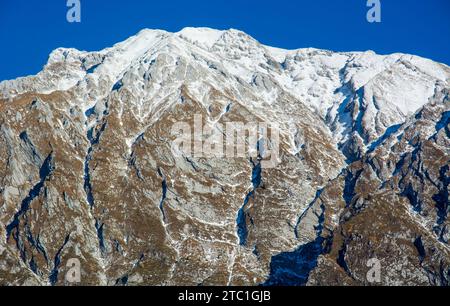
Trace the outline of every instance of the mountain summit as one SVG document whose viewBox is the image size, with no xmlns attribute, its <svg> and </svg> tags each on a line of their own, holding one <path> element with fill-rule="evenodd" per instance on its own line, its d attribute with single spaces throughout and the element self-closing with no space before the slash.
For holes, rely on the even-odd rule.
<svg viewBox="0 0 450 306">
<path fill-rule="evenodd" d="M 266 46 L 241 31 L 186 28 L 177 33 L 147 29 L 112 47 L 96 52 L 60 48 L 50 54 L 48 62 L 38 75 L 0 82 L 0 193 L 0 284 L 66 285 L 67 262 L 74 258 L 81 263 L 81 284 L 102 285 L 369 285 L 373 280 L 367 277 L 371 261 L 380 263 L 380 278 L 375 281 L 383 285 L 448 285 L 450 278 L 450 240 L 449 197 L 450 165 L 449 90 L 450 68 L 444 64 L 407 54 L 378 55 L 373 52 L 336 52 L 314 49 L 285 50 Z M 225 135 L 224 125 L 238 122 L 250 128 L 262 122 L 273 124 L 280 138 L 276 143 L 268 137 L 258 138 L 253 155 L 229 158 L 196 156 L 174 150 L 174 125 L 185 123 L 194 130 L 197 119 L 204 130 L 200 140 L 217 144 L 217 136 Z M 263 166 L 264 152 L 277 145 L 277 167 L 270 168 Z M 237 131 L 237 139 L 247 144 L 247 136 Z M 194 134 L 192 146 L 198 145 Z"/>
</svg>

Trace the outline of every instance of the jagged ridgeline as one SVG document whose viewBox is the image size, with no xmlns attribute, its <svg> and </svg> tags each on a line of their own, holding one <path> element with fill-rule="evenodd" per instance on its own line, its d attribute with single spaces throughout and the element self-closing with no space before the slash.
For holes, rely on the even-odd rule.
<svg viewBox="0 0 450 306">
<path fill-rule="evenodd" d="M 450 147 L 449 66 L 407 54 L 377 55 L 372 52 L 335 52 L 313 49 L 285 50 L 264 46 L 243 32 L 187 28 L 178 33 L 146 30 L 110 48 L 98 52 L 58 49 L 51 53 L 47 64 L 38 75 L 0 83 L 0 285 L 68 285 L 68 262 L 75 258 L 81 264 L 81 285 L 370 285 L 448 285 L 450 268 L 449 171 Z M 269 136 L 258 139 L 256 155 L 207 157 L 174 150 L 174 125 L 181 122 L 193 128 L 197 115 L 206 131 L 200 141 L 225 132 L 222 128 L 231 121 L 254 127 L 263 122 L 276 124 L 280 142 L 275 142 Z M 278 148 L 277 166 L 264 166 L 264 151 L 276 144 Z M 379 263 L 379 277 L 370 277 L 373 262 Z"/>
</svg>

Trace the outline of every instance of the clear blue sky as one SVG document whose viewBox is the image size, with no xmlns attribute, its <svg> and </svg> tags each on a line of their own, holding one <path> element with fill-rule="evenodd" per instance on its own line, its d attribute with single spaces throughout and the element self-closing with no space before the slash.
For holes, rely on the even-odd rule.
<svg viewBox="0 0 450 306">
<path fill-rule="evenodd" d="M 20 76 L 38 73 L 45 63 L 50 52 L 57 47 L 73 47 L 84 50 L 99 50 L 123 40 L 144 28 L 154 28 L 177 31 L 186 26 L 204 26 L 221 29 L 235 28 L 245 31 L 263 43 L 274 46 L 291 49 L 306 47 L 324 48 L 339 51 L 355 51 L 372 49 L 381 54 L 400 52 L 415 54 L 450 64 L 450 0 L 382 0 L 382 22 L 378 24 L 371 24 L 366 21 L 366 0 L 213 0 L 206 1 L 156 0 L 81 0 L 82 12 L 82 22 L 78 24 L 71 24 L 66 21 L 66 0 L 0 0 L 0 80 L 10 79 Z"/>
</svg>

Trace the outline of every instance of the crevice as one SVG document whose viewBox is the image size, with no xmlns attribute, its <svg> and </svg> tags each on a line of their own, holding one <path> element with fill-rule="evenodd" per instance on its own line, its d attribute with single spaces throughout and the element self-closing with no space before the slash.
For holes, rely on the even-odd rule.
<svg viewBox="0 0 450 306">
<path fill-rule="evenodd" d="M 401 193 L 401 197 L 402 196 L 406 197 L 409 201 L 411 205 L 416 213 L 420 213 L 422 210 L 422 203 L 420 199 L 417 191 L 415 191 L 411 183 L 409 183 L 404 189 Z"/>
<path fill-rule="evenodd" d="M 99 246 L 101 253 L 105 253 L 104 234 L 104 223 L 100 223 L 98 219 L 95 219 L 95 226 L 97 234 L 97 237 L 99 242 Z"/>
<path fill-rule="evenodd" d="M 401 155 L 399 161 L 396 163 L 394 171 L 392 175 L 394 176 L 402 172 L 406 159 L 407 155 L 406 153 Z"/>
<path fill-rule="evenodd" d="M 318 266 L 317 265 L 319 256 L 325 251 L 323 244 L 326 240 L 321 236 L 324 228 L 325 212 L 325 207 L 322 203 L 321 208 L 322 212 L 319 218 L 319 223 L 315 228 L 317 236 L 315 240 L 301 246 L 293 252 L 286 252 L 273 256 L 270 265 L 270 273 L 268 278 L 262 286 L 303 286 L 307 284 L 311 271 Z"/>
<path fill-rule="evenodd" d="M 342 244 L 341 248 L 338 252 L 338 257 L 336 260 L 337 264 L 341 267 L 350 278 L 354 279 L 352 273 L 351 273 L 345 258 L 347 251 L 349 240 L 347 239 L 346 238 Z"/>
<path fill-rule="evenodd" d="M 26 229 L 26 233 L 27 239 L 30 245 L 40 253 L 44 258 L 48 266 L 49 261 L 48 260 L 47 254 L 40 241 L 39 234 L 36 239 L 34 238 L 30 228 L 29 223 L 25 224 Z M 32 261 L 36 266 L 36 268 L 38 268 L 34 260 L 34 255 L 32 255 L 32 260 L 30 260 L 30 267 L 33 271 L 33 269 L 31 266 Z M 22 259 L 25 261 L 25 258 Z"/>
<path fill-rule="evenodd" d="M 53 160 L 53 152 L 51 152 L 45 160 L 39 171 L 40 180 L 30 191 L 27 197 L 22 201 L 20 209 L 14 216 L 10 224 L 9 223 L 6 227 L 7 242 L 10 237 L 13 230 L 15 230 L 14 238 L 15 238 L 17 243 L 20 244 L 18 241 L 19 237 L 19 230 L 20 218 L 26 214 L 29 209 L 30 205 L 35 198 L 39 197 L 42 190 L 45 185 L 45 182 L 49 180 L 55 168 Z"/>
<path fill-rule="evenodd" d="M 90 176 L 89 163 L 91 159 L 91 153 L 92 151 L 90 147 L 84 165 L 84 189 L 86 193 L 87 198 L 87 202 L 92 209 L 94 205 L 94 198 L 92 190 L 91 180 Z"/>
<path fill-rule="evenodd" d="M 441 129 L 445 128 L 446 134 L 449 139 L 450 137 L 450 131 L 448 127 L 450 124 L 450 111 L 447 111 L 443 113 L 441 119 L 437 123 L 435 127 L 437 134 Z"/>
<path fill-rule="evenodd" d="M 300 239 L 299 238 L 298 228 L 301 222 L 304 218 L 308 212 L 313 206 L 320 197 L 324 189 L 321 189 L 316 192 L 316 195 L 314 199 L 308 206 L 305 210 L 300 216 L 297 221 L 294 230 L 294 232 L 296 239 Z M 315 215 L 319 218 L 321 217 L 319 216 Z"/>
<path fill-rule="evenodd" d="M 19 135 L 19 137 L 24 143 L 31 151 L 32 159 L 35 161 L 33 162 L 39 163 L 42 161 L 40 156 L 37 151 L 35 146 L 29 138 L 26 130 Z"/>
<path fill-rule="evenodd" d="M 162 172 L 161 168 L 158 168 L 157 173 L 158 171 L 158 175 L 162 178 L 161 188 L 162 186 L 162 196 L 160 201 L 159 208 L 161 212 L 163 221 L 166 225 L 167 222 L 166 217 L 164 209 L 164 203 L 166 199 L 167 195 L 167 182 L 165 177 Z"/>
<path fill-rule="evenodd" d="M 38 275 L 39 277 L 38 267 L 34 259 L 34 257 L 33 255 L 29 263 L 30 268 L 34 274 Z"/>
<path fill-rule="evenodd" d="M 117 81 L 114 85 L 113 84 L 112 91 L 116 91 L 120 90 L 123 86 L 123 84 L 122 80 Z"/>
<path fill-rule="evenodd" d="M 384 141 L 388 139 L 399 130 L 402 126 L 402 124 L 397 124 L 399 125 L 395 125 L 388 128 L 382 136 L 370 144 L 366 154 L 372 153 L 377 147 L 384 143 Z"/>
<path fill-rule="evenodd" d="M 139 267 L 142 262 L 145 258 L 145 254 L 143 253 L 142 252 L 139 258 L 133 265 L 131 269 L 125 274 L 117 279 L 116 278 L 115 285 L 116 286 L 127 286 L 128 284 L 129 279 L 129 275 L 132 274 L 135 269 Z"/>
<path fill-rule="evenodd" d="M 88 130 L 87 135 L 90 145 L 87 151 L 84 164 L 84 188 L 89 206 L 93 209 L 95 202 L 91 180 L 90 171 L 90 162 L 92 159 L 92 155 L 94 150 L 94 146 L 98 144 L 102 135 L 105 130 L 107 125 L 107 121 L 104 121 L 100 128 L 98 132 L 94 136 L 94 132 L 95 126 Z"/>
<path fill-rule="evenodd" d="M 43 255 L 45 260 L 47 263 L 47 265 L 49 261 L 48 258 L 47 253 L 45 249 L 40 240 L 40 237 L 39 234 L 36 240 L 36 247 L 39 252 Z"/>
<path fill-rule="evenodd" d="M 431 267 L 424 263 L 425 259 L 427 255 L 426 250 L 423 243 L 422 236 L 418 236 L 413 243 L 418 255 L 419 265 L 426 273 L 430 284 L 434 286 L 448 286 L 448 281 L 445 275 L 445 269 L 442 260 L 440 263 L 439 271 L 436 271 L 436 267 Z"/>
<path fill-rule="evenodd" d="M 343 193 L 343 197 L 345 201 L 346 205 L 348 208 L 356 194 L 355 191 L 355 186 L 357 181 L 361 175 L 363 171 L 364 170 L 358 170 L 355 175 L 350 171 L 349 170 L 347 174 L 345 177 L 345 184 Z"/>
<path fill-rule="evenodd" d="M 189 163 L 194 170 L 194 171 L 198 172 L 199 170 L 198 166 L 195 163 L 192 159 L 186 156 L 184 156 L 184 160 L 185 159 L 187 163 Z"/>
<path fill-rule="evenodd" d="M 142 173 L 141 171 L 138 167 L 136 161 L 137 158 L 136 157 L 134 153 L 135 152 L 133 152 L 130 158 L 128 163 L 130 168 L 134 169 L 134 171 L 139 180 L 144 181 L 144 176 L 143 178 Z"/>
<path fill-rule="evenodd" d="M 424 260 L 426 256 L 426 252 L 423 244 L 422 237 L 420 236 L 416 238 L 414 242 L 414 246 L 415 246 L 419 256 L 419 261 L 422 266 Z"/>
<path fill-rule="evenodd" d="M 54 260 L 54 266 L 49 276 L 49 281 L 52 286 L 54 286 L 57 282 L 58 281 L 59 267 L 61 263 L 61 255 L 65 247 L 69 241 L 70 239 L 70 234 L 68 234 L 65 239 L 63 244 L 60 248 L 55 255 Z"/>
<path fill-rule="evenodd" d="M 440 281 L 440 285 L 443 287 L 448 287 L 449 285 L 450 273 L 450 269 L 447 269 L 447 272 L 443 261 L 441 260 L 440 264 L 439 273 Z"/>
<path fill-rule="evenodd" d="M 85 111 L 85 116 L 88 118 L 95 114 L 96 112 L 96 106 L 94 106 Z"/>
<path fill-rule="evenodd" d="M 225 112 L 226 113 L 230 112 L 230 111 L 232 107 L 233 103 L 229 103 L 226 107 Z"/>
<path fill-rule="evenodd" d="M 440 183 L 439 192 L 432 197 L 435 202 L 435 206 L 437 211 L 437 216 L 436 225 L 434 228 L 435 233 L 439 236 L 439 240 L 442 242 L 447 243 L 443 237 L 446 229 L 444 222 L 447 220 L 450 208 L 449 192 L 448 189 L 450 181 L 450 176 L 445 175 L 449 170 L 449 165 L 444 165 L 446 166 L 441 167 L 439 173 L 439 177 Z"/>
<path fill-rule="evenodd" d="M 123 277 L 117 279 L 115 283 L 116 286 L 126 286 L 128 283 L 129 276 L 127 275 L 126 275 L 122 276 Z"/>
<path fill-rule="evenodd" d="M 364 87 L 361 87 L 361 88 L 357 90 L 355 94 L 358 101 L 358 113 L 357 118 L 356 118 L 354 123 L 353 130 L 356 131 L 364 142 L 364 144 L 367 144 L 367 138 L 364 132 L 363 121 L 364 116 L 366 111 L 366 107 L 364 105 L 363 101 L 364 91 Z M 355 100 L 354 103 L 356 103 Z"/>
<path fill-rule="evenodd" d="M 422 213 L 422 202 L 419 191 L 415 190 L 411 182 L 411 177 L 407 177 L 408 173 L 412 170 L 413 174 L 419 179 L 422 186 L 425 184 L 425 178 L 419 170 L 421 163 L 419 154 L 421 151 L 421 147 L 419 146 L 409 155 L 405 155 L 401 157 L 401 159 L 397 165 L 394 174 L 399 174 L 401 171 L 401 177 L 399 181 L 398 186 L 400 190 L 400 196 L 406 197 L 412 206 L 414 211 L 418 213 Z M 405 161 L 408 156 L 410 156 L 410 160 L 407 166 L 408 171 L 406 173 L 402 170 L 405 165 Z M 418 166 L 416 168 L 413 164 L 417 162 Z"/>
<path fill-rule="evenodd" d="M 251 218 L 246 210 L 250 198 L 254 198 L 254 195 L 257 189 L 260 187 L 262 178 L 262 170 L 260 161 L 262 161 L 260 155 L 255 163 L 251 157 L 250 161 L 252 165 L 252 175 L 251 179 L 252 183 L 252 189 L 246 196 L 243 204 L 238 213 L 236 221 L 237 225 L 237 234 L 239 238 L 239 244 L 244 247 L 247 243 L 248 232 L 247 223 L 247 218 Z"/>
<path fill-rule="evenodd" d="M 94 73 L 97 68 L 101 65 L 103 64 L 101 63 L 94 65 L 88 69 L 86 71 L 87 74 L 91 74 Z"/>
</svg>

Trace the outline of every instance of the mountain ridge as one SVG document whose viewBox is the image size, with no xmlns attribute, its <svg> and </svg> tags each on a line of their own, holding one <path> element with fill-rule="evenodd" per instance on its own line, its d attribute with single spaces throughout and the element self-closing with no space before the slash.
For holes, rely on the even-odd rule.
<svg viewBox="0 0 450 306">
<path fill-rule="evenodd" d="M 48 63 L 38 75 L 0 83 L 0 157 L 1 196 L 0 259 L 0 283 L 65 285 L 63 262 L 78 257 L 83 267 L 83 284 L 123 285 L 127 284 L 176 285 L 336 284 L 368 284 L 366 260 L 376 257 L 386 264 L 382 284 L 447 284 L 449 278 L 448 155 L 449 67 L 415 56 L 400 54 L 380 56 L 372 52 L 346 53 L 313 49 L 285 50 L 264 46 L 243 32 L 187 28 L 177 33 L 146 30 L 112 47 L 94 53 L 62 48 L 52 52 Z M 195 124 L 195 115 L 201 115 L 202 125 L 212 130 L 203 137 L 207 140 L 224 133 L 221 128 L 231 121 L 252 124 L 260 122 L 277 123 L 279 134 L 279 165 L 273 169 L 261 167 L 261 158 L 207 158 L 174 153 L 172 128 L 176 122 Z M 44 177 L 40 175 L 49 159 L 52 165 Z M 398 271 L 403 262 L 411 278 Z M 266 147 L 274 144 L 270 139 L 263 138 Z M 259 141 L 256 150 L 262 155 Z"/>
<path fill-rule="evenodd" d="M 447 66 L 435 63 L 419 57 L 398 53 L 385 56 L 379 56 L 372 52 L 333 52 L 309 48 L 293 50 L 274 49 L 260 44 L 254 39 L 242 32 L 234 29 L 220 31 L 207 28 L 186 28 L 176 33 L 170 33 L 165 31 L 144 29 L 134 36 L 112 47 L 96 52 L 89 52 L 60 48 L 52 52 L 46 67 L 68 62 L 72 64 L 83 63 L 78 69 L 69 70 L 71 81 L 66 77 L 62 84 L 51 84 L 42 93 L 49 93 L 60 89 L 65 90 L 75 86 L 91 74 L 97 73 L 113 77 L 112 82 L 117 83 L 130 65 L 149 54 L 167 51 L 185 55 L 183 42 L 208 52 L 209 56 L 219 55 L 215 60 L 219 62 L 228 62 L 232 56 L 237 57 L 239 65 L 225 65 L 222 69 L 249 82 L 251 78 L 258 77 L 255 71 L 262 72 L 258 68 L 267 56 L 273 60 L 278 57 L 279 62 L 274 62 L 275 70 L 282 66 L 291 64 L 293 55 L 299 57 L 317 53 L 318 61 L 311 63 L 309 68 L 314 76 L 308 81 L 306 73 L 297 67 L 291 67 L 291 73 L 277 75 L 277 71 L 270 73 L 273 82 L 292 94 L 308 106 L 318 111 L 322 118 L 332 121 L 331 128 L 343 131 L 347 128 L 345 122 L 350 119 L 337 113 L 347 95 L 353 95 L 350 100 L 357 100 L 356 96 L 370 86 L 367 101 L 371 99 L 375 101 L 376 95 L 370 93 L 378 87 L 369 85 L 375 78 L 379 79 L 392 69 L 402 70 L 397 73 L 408 73 L 407 69 L 417 69 L 425 77 L 447 83 L 449 70 Z M 359 111 L 361 119 L 369 121 L 378 131 L 362 131 L 356 141 L 365 143 L 381 136 L 389 127 L 402 122 L 427 102 L 432 93 L 433 85 L 430 81 L 427 87 L 413 92 L 407 87 L 399 97 L 403 102 L 392 105 L 392 97 L 381 116 L 376 114 L 380 106 L 372 102 L 366 102 L 367 105 L 355 106 L 356 101 L 351 101 L 350 106 Z M 14 81 L 5 81 L 0 83 L 0 94 L 11 96 L 16 94 L 6 90 L 9 86 L 21 88 L 23 82 L 26 88 L 28 77 Z M 326 78 L 321 82 L 316 82 L 319 73 L 330 73 L 329 69 L 335 69 L 334 81 Z M 221 42 L 229 39 L 228 45 L 238 43 L 229 51 L 238 53 L 230 55 L 220 47 Z M 208 47 L 197 41 L 205 32 L 209 40 Z M 247 59 L 253 56 L 258 57 L 254 62 L 246 63 Z M 335 93 L 321 87 L 337 88 Z M 26 91 L 43 91 L 38 88 L 30 88 Z M 415 97 L 423 92 L 428 92 L 427 96 Z M 322 101 L 341 100 L 333 104 Z M 387 112 L 396 112 L 395 116 L 387 116 Z M 248 48 L 241 52 L 239 45 Z M 305 78 L 304 82 L 295 82 L 300 78 Z M 268 95 L 261 97 L 267 100 L 272 98 Z M 325 71 L 320 70 L 324 60 Z M 346 136 L 342 136 L 338 140 L 342 142 Z M 350 120 L 355 121 L 357 116 L 353 116 Z M 365 112 L 365 108 L 369 108 L 370 113 Z M 101 59 L 107 60 L 103 65 Z M 34 77 L 30 77 L 33 84 Z M 309 89 L 300 90 L 303 87 Z"/>
</svg>

